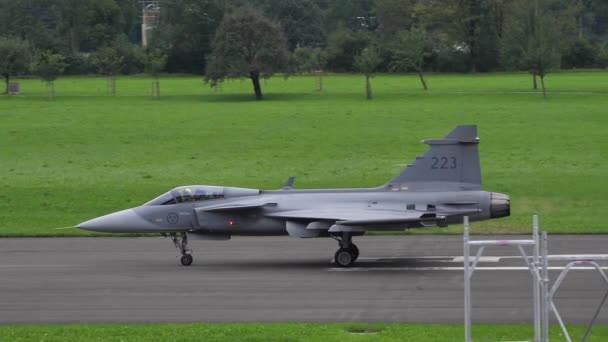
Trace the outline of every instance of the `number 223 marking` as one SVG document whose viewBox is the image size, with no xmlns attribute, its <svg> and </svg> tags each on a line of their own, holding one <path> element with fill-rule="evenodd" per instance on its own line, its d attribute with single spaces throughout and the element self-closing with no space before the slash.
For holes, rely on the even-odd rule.
<svg viewBox="0 0 608 342">
<path fill-rule="evenodd" d="M 441 156 L 439 157 L 432 157 L 432 162 L 431 169 L 455 169 L 457 166 L 457 159 L 454 157 L 449 157 Z"/>
</svg>

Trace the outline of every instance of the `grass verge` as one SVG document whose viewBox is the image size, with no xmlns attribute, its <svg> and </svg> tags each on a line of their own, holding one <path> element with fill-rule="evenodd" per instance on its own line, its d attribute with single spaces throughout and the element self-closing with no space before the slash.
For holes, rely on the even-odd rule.
<svg viewBox="0 0 608 342">
<path fill-rule="evenodd" d="M 92 325 L 8 326 L 0 327 L 0 341 L 20 341 L 261 341 L 317 341 L 321 342 L 338 341 L 414 341 L 419 342 L 462 341 L 464 334 L 463 327 L 459 325 L 385 324 L 319 324 L 297 323 L 272 323 L 268 324 L 160 324 L 138 325 Z M 473 330 L 473 336 L 476 341 L 530 340 L 533 336 L 532 327 L 525 325 L 476 325 Z M 608 335 L 608 326 L 599 326 L 594 328 L 588 342 L 605 342 Z M 551 327 L 551 341 L 564 341 L 561 331 L 556 327 Z M 584 327 L 570 327 L 572 338 L 579 340 L 584 332 Z"/>
<path fill-rule="evenodd" d="M 103 214 L 138 205 L 175 186 L 189 184 L 225 185 L 266 189 L 280 188 L 289 175 L 297 175 L 296 188 L 363 187 L 383 185 L 426 148 L 419 140 L 442 137 L 456 125 L 472 123 L 479 125 L 481 163 L 485 189 L 512 195 L 512 217 L 474 224 L 472 233 L 529 233 L 533 213 L 541 216 L 541 227 L 552 233 L 608 233 L 603 211 L 608 205 L 608 154 L 602 152 L 608 150 L 608 72 L 551 74 L 548 80 L 550 96 L 546 99 L 530 89 L 529 74 L 475 75 L 429 75 L 430 92 L 420 91 L 416 76 L 380 75 L 373 80 L 375 99 L 365 101 L 363 77 L 356 75 L 329 75 L 324 82 L 324 92 L 314 91 L 314 77 L 273 78 L 263 82 L 266 100 L 253 102 L 249 81 L 227 81 L 217 93 L 203 85 L 200 77 L 162 77 L 160 101 L 148 97 L 151 78 L 131 77 L 118 79 L 118 97 L 106 96 L 105 79 L 88 77 L 63 78 L 57 82 L 57 100 L 46 101 L 43 84 L 35 80 L 22 80 L 23 96 L 0 98 L 0 236 L 86 236 L 92 234 L 74 229 L 58 230 L 52 228 L 70 226 Z M 456 233 L 461 227 L 429 230 L 433 233 Z"/>
</svg>

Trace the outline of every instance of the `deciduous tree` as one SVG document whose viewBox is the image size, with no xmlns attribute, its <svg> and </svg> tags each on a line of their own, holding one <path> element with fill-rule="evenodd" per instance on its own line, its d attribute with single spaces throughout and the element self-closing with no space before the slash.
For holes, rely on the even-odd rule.
<svg viewBox="0 0 608 342">
<path fill-rule="evenodd" d="M 166 65 L 167 59 L 167 55 L 159 50 L 151 50 L 146 54 L 145 69 L 146 73 L 154 78 L 152 89 L 152 96 L 157 99 L 160 98 L 160 92 L 159 75 L 164 69 Z"/>
<path fill-rule="evenodd" d="M 335 71 L 346 71 L 348 72 L 357 70 L 354 61 L 355 56 L 359 55 L 362 51 L 370 42 L 370 33 L 366 31 L 356 31 L 343 27 L 332 33 L 328 38 L 327 55 L 328 60 L 327 63 L 329 68 Z"/>
<path fill-rule="evenodd" d="M 55 94 L 54 82 L 64 71 L 67 65 L 62 55 L 58 54 L 54 54 L 49 51 L 45 51 L 36 55 L 32 64 L 32 72 L 46 82 L 47 92 L 48 97 L 50 100 L 54 100 Z"/>
<path fill-rule="evenodd" d="M 263 96 L 260 82 L 260 78 L 268 78 L 277 72 L 286 70 L 289 58 L 286 41 L 278 24 L 274 23 L 258 11 L 249 7 L 242 7 L 225 16 L 216 33 L 213 45 L 213 50 L 207 61 L 205 80 L 213 86 L 227 78 L 247 78 L 251 79 L 256 100 L 261 100 Z"/>
<path fill-rule="evenodd" d="M 355 64 L 358 70 L 365 75 L 366 83 L 366 97 L 368 100 L 372 100 L 372 90 L 371 79 L 374 75 L 378 67 L 382 62 L 379 50 L 376 46 L 372 44 L 363 50 L 360 55 L 355 57 Z"/>
<path fill-rule="evenodd" d="M 108 88 L 109 92 L 112 96 L 116 96 L 116 76 L 120 73 L 124 66 L 124 57 L 119 54 L 117 50 L 112 47 L 103 47 L 93 57 L 92 63 L 96 67 L 99 74 L 108 77 Z"/>
<path fill-rule="evenodd" d="M 320 48 L 297 48 L 294 52 L 295 66 L 295 70 L 300 73 L 316 73 L 316 91 L 323 91 L 323 71 L 327 63 L 327 56 L 324 50 Z"/>
<path fill-rule="evenodd" d="M 0 73 L 5 79 L 6 88 L 5 92 L 8 93 L 8 87 L 11 77 L 27 71 L 31 60 L 31 50 L 29 42 L 21 39 L 8 37 L 0 37 Z"/>
<path fill-rule="evenodd" d="M 560 66 L 560 46 L 558 26 L 555 20 L 554 13 L 540 0 L 536 0 L 531 3 L 523 0 L 515 2 L 510 18 L 507 23 L 501 47 L 503 64 L 515 69 L 522 69 L 527 70 L 532 74 L 534 90 L 536 86 L 536 77 L 540 77 L 543 93 L 546 97 L 545 78 L 546 74 Z"/>
<path fill-rule="evenodd" d="M 393 48 L 393 59 L 390 64 L 390 68 L 395 71 L 405 71 L 409 69 L 415 70 L 418 74 L 424 90 L 429 89 L 423 75 L 423 66 L 426 58 L 432 54 L 432 42 L 430 37 L 424 29 L 418 28 L 412 28 L 411 30 L 403 31 L 399 33 L 397 41 Z"/>
</svg>

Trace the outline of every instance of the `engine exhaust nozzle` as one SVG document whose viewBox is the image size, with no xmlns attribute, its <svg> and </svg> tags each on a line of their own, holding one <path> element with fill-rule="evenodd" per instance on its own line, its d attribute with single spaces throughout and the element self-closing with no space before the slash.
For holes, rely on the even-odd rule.
<svg viewBox="0 0 608 342">
<path fill-rule="evenodd" d="M 498 218 L 503 217 L 510 216 L 510 196 L 504 194 L 492 192 L 491 195 L 491 199 L 490 214 L 491 218 Z"/>
</svg>

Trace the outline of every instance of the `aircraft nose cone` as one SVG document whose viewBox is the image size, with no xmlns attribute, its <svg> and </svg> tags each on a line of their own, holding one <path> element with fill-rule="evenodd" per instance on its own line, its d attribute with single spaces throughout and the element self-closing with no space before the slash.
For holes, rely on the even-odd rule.
<svg viewBox="0 0 608 342">
<path fill-rule="evenodd" d="M 113 213 L 90 220 L 77 225 L 78 228 L 91 231 L 102 232 L 146 232 L 158 230 L 158 227 L 145 220 L 132 209 L 125 210 Z"/>
</svg>

